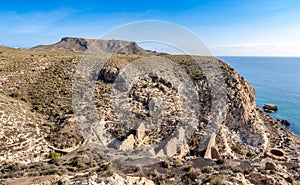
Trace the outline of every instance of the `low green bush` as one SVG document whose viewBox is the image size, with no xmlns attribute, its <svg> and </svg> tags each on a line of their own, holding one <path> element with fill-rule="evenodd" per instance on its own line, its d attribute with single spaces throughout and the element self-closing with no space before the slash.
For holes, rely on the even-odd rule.
<svg viewBox="0 0 300 185">
<path fill-rule="evenodd" d="M 13 98 L 17 98 L 20 97 L 20 93 L 16 92 L 14 92 L 9 95 L 9 96 Z"/>
<path fill-rule="evenodd" d="M 49 158 L 52 158 L 50 159 L 63 156 L 63 154 L 56 152 L 52 152 L 51 154 L 50 152 Z"/>
</svg>

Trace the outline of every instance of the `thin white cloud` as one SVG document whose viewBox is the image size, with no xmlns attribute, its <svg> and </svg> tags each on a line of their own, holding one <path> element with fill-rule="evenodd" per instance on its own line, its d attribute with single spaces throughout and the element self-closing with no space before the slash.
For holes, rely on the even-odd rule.
<svg viewBox="0 0 300 185">
<path fill-rule="evenodd" d="M 15 17 L 18 19 L 22 22 L 27 23 L 28 21 L 31 22 L 41 23 L 46 22 L 53 22 L 59 20 L 79 11 L 72 9 L 61 8 L 59 9 L 58 9 L 46 12 L 37 11 L 35 12 L 30 12 L 23 14 L 19 14 Z"/>
<path fill-rule="evenodd" d="M 6 29 L 6 32 L 10 34 L 20 34 L 37 33 L 45 29 L 50 26 L 56 21 L 58 21 L 75 13 L 79 11 L 72 9 L 68 9 L 62 8 L 64 9 L 59 9 L 51 11 L 44 12 L 40 11 L 29 12 L 25 13 L 7 12 L 2 12 L 0 15 L 0 19 L 5 20 L 5 22 L 9 24 L 8 29 Z"/>
<path fill-rule="evenodd" d="M 250 43 L 248 44 L 233 44 L 219 45 L 215 45 L 210 47 L 214 54 L 218 56 L 300 56 L 300 42 L 299 44 L 289 43 Z"/>
<path fill-rule="evenodd" d="M 31 25 L 29 26 L 24 26 L 18 27 L 21 29 L 16 29 L 11 33 L 18 34 L 25 34 L 36 33 L 44 29 L 45 27 L 46 26 L 38 25 Z"/>
<path fill-rule="evenodd" d="M 251 43 L 247 44 L 235 44 L 219 45 L 214 45 L 210 47 L 213 48 L 241 48 L 239 49 L 248 48 L 288 48 L 299 47 L 300 45 L 295 44 L 281 43 Z"/>
</svg>

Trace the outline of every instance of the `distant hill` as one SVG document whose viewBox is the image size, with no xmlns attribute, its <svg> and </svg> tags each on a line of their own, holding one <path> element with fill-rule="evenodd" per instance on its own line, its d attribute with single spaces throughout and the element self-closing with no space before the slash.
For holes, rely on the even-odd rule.
<svg viewBox="0 0 300 185">
<path fill-rule="evenodd" d="M 30 49 L 37 50 L 49 50 L 56 51 L 77 52 L 84 52 L 88 50 L 93 47 L 95 49 L 99 50 L 100 52 L 107 53 L 120 53 L 124 54 L 149 55 L 163 55 L 166 53 L 161 53 L 153 51 L 147 50 L 145 50 L 139 46 L 136 42 L 132 42 L 120 40 L 108 40 L 90 39 L 82 38 L 68 37 L 64 37 L 58 42 L 54 44 L 48 45 L 39 45 L 35 47 L 34 47 Z"/>
</svg>

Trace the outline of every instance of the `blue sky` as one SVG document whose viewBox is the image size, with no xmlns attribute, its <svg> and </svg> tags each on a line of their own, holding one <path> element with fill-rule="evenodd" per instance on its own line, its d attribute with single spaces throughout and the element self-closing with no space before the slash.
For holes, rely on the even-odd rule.
<svg viewBox="0 0 300 185">
<path fill-rule="evenodd" d="M 185 27 L 193 32 L 206 43 L 215 55 L 280 56 L 300 56 L 300 0 L 246 0 L 242 1 L 234 0 L 211 0 L 177 1 L 139 0 L 117 1 L 99 1 L 84 0 L 86 1 L 62 0 L 39 0 L 33 1 L 11 0 L 1 2 L 0 11 L 0 45 L 4 45 L 14 47 L 31 47 L 40 44 L 48 44 L 58 42 L 62 37 L 70 36 L 94 38 L 98 38 L 103 34 L 116 27 L 133 21 L 154 20 L 168 21 Z"/>
</svg>

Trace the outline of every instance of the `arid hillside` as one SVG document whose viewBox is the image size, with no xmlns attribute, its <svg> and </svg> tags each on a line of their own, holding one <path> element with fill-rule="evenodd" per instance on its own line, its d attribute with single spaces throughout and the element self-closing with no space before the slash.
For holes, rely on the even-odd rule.
<svg viewBox="0 0 300 185">
<path fill-rule="evenodd" d="M 5 184 L 279 184 L 300 184 L 300 137 L 294 134 L 278 121 L 274 119 L 255 105 L 255 89 L 229 65 L 213 57 L 162 54 L 144 50 L 135 43 L 124 41 L 111 41 L 71 38 L 64 38 L 59 42 L 52 45 L 36 47 L 28 50 L 0 47 L 0 183 Z M 88 105 L 82 103 L 82 110 L 74 107 L 76 77 L 89 79 L 89 77 L 77 72 L 80 67 L 90 67 L 94 74 L 93 78 L 95 82 L 93 90 L 90 94 L 91 100 Z M 106 140 L 109 151 L 119 151 L 133 157 L 131 165 L 121 160 L 112 160 L 111 153 L 105 153 L 92 144 L 96 142 L 103 142 L 96 126 L 103 126 L 102 130 L 113 138 Z M 147 149 L 154 146 L 152 153 L 159 161 L 146 165 L 132 165 L 136 160 L 133 153 L 141 148 Z M 95 107 L 99 125 L 87 119 L 82 126 L 81 113 L 89 114 L 89 107 Z M 135 79 L 129 88 L 123 91 L 117 84 L 125 81 L 131 77 Z M 105 61 L 104 65 L 98 68 L 88 61 L 92 56 L 94 60 Z M 89 52 L 94 43 L 102 51 L 95 56 Z M 137 73 L 136 69 L 144 69 L 145 73 Z M 149 71 L 156 68 L 164 73 Z M 122 106 L 127 107 L 126 112 L 121 112 Z M 218 110 L 224 110 L 219 116 Z M 119 92 L 126 92 L 123 97 Z M 196 96 L 189 95 L 194 92 Z M 164 61 L 169 65 L 164 65 Z"/>
</svg>

